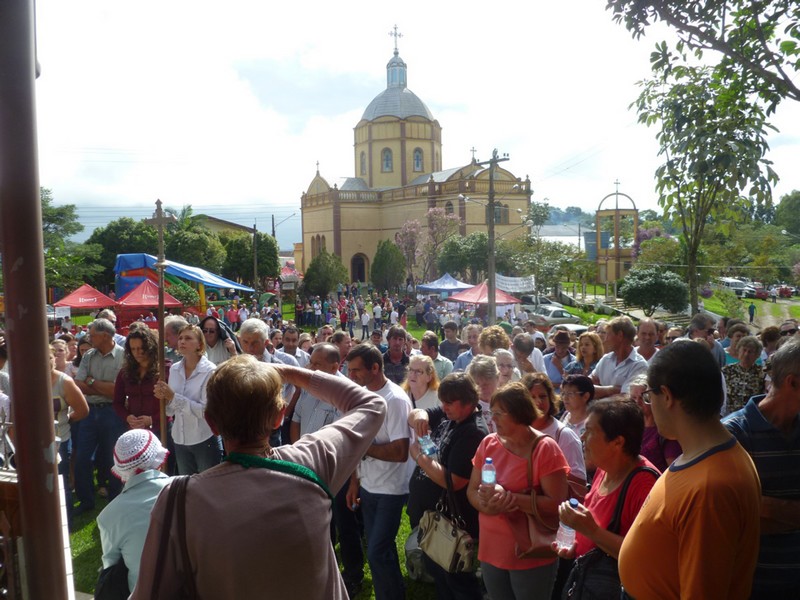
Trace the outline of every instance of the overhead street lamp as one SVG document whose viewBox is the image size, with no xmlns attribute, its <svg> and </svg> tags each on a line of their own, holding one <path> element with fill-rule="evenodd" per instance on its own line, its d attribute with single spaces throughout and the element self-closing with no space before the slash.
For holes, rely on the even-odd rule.
<svg viewBox="0 0 800 600">
<path fill-rule="evenodd" d="M 797 235 L 790 232 L 785 229 L 782 229 L 781 232 L 784 235 L 800 240 L 800 236 Z"/>
</svg>

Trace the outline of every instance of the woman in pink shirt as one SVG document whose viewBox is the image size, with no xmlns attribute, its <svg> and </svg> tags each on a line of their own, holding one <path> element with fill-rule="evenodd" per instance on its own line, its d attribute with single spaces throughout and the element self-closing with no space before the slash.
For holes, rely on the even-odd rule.
<svg viewBox="0 0 800 600">
<path fill-rule="evenodd" d="M 498 390 L 493 394 L 490 405 L 491 414 L 496 430 L 482 441 L 473 459 L 473 470 L 468 489 L 468 500 L 479 512 L 480 540 L 478 557 L 481 562 L 483 579 L 492 600 L 546 600 L 550 598 L 557 565 L 555 553 L 552 558 L 517 558 L 514 529 L 527 530 L 527 513 L 532 512 L 528 470 L 529 458 L 533 465 L 533 487 L 537 490 L 536 505 L 539 515 L 556 526 L 558 505 L 568 497 L 567 476 L 570 467 L 556 441 L 534 429 L 530 424 L 541 415 L 526 387 L 517 381 Z M 496 468 L 496 484 L 490 485 L 481 483 L 481 470 L 487 458 L 491 458 Z"/>
</svg>

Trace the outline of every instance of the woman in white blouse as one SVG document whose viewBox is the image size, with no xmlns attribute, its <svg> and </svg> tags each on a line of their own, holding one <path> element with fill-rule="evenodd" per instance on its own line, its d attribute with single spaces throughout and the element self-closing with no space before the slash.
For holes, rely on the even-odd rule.
<svg viewBox="0 0 800 600">
<path fill-rule="evenodd" d="M 169 376 L 169 384 L 161 380 L 155 385 L 155 395 L 166 402 L 166 414 L 174 419 L 172 431 L 179 474 L 183 475 L 201 472 L 220 463 L 222 459 L 222 444 L 220 438 L 214 435 L 205 420 L 204 413 L 206 405 L 206 382 L 216 367 L 205 355 L 205 340 L 201 329 L 195 325 L 189 325 L 180 331 L 178 339 L 178 352 L 183 356 L 182 360 L 172 365 Z"/>
</svg>

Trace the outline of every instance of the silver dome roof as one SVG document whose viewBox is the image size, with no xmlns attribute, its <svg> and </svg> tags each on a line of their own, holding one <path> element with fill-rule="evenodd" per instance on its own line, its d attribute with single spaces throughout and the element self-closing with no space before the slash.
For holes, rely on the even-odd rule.
<svg viewBox="0 0 800 600">
<path fill-rule="evenodd" d="M 372 100 L 363 113 L 362 120 L 372 121 L 383 116 L 392 116 L 400 118 L 406 118 L 412 116 L 420 116 L 433 121 L 434 117 L 423 101 L 407 88 L 397 86 L 387 88 Z"/>
</svg>

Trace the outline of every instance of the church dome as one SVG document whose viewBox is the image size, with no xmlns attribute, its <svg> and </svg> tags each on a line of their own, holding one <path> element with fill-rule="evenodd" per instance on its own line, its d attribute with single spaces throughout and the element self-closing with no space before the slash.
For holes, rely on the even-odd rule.
<svg viewBox="0 0 800 600">
<path fill-rule="evenodd" d="M 397 48 L 394 49 L 394 55 L 387 65 L 387 89 L 374 98 L 367 107 L 361 120 L 371 121 L 384 116 L 391 116 L 403 119 L 413 116 L 419 116 L 430 120 L 434 120 L 431 112 L 421 99 L 406 87 L 407 79 L 407 65 L 399 56 Z"/>
</svg>

